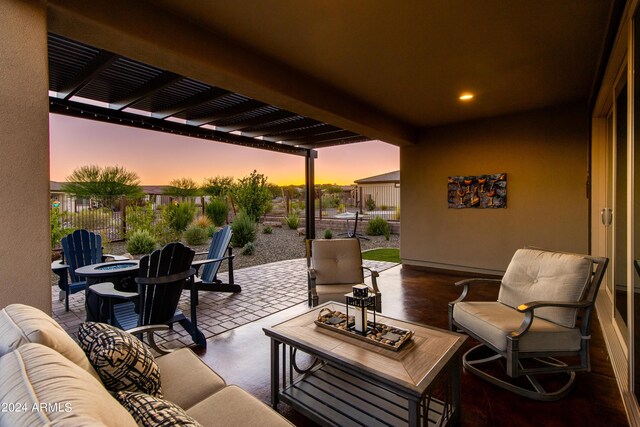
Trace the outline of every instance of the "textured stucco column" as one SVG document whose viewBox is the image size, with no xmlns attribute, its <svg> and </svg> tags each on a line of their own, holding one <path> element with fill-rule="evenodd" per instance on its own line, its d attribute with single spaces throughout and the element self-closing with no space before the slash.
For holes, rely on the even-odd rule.
<svg viewBox="0 0 640 427">
<path fill-rule="evenodd" d="M 0 179 L 2 185 L 2 196 L 0 208 L 0 308 L 17 302 L 33 305 L 47 312 L 51 312 L 49 202 L 48 78 L 47 63 L 47 24 L 45 3 L 40 1 L 2 0 L 0 6 Z"/>
</svg>

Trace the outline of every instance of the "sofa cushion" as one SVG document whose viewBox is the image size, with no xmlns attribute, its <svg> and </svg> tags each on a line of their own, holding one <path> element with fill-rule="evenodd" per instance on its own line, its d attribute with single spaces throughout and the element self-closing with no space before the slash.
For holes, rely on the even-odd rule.
<svg viewBox="0 0 640 427">
<path fill-rule="evenodd" d="M 230 426 L 293 426 L 290 422 L 278 413 L 248 393 L 237 386 L 231 385 L 218 392 L 186 411 L 191 416 L 203 425 Z"/>
<path fill-rule="evenodd" d="M 27 343 L 38 343 L 53 349 L 95 377 L 99 377 L 82 350 L 78 345 L 62 328 L 59 324 L 48 315 L 37 308 L 21 304 L 11 304 L 0 311 L 0 356 L 10 352 Z"/>
<path fill-rule="evenodd" d="M 123 391 L 117 393 L 116 397 L 127 411 L 133 416 L 139 426 L 152 427 L 171 427 L 175 426 L 188 427 L 203 427 L 197 421 L 192 418 L 181 408 L 172 402 L 143 393 Z"/>
<path fill-rule="evenodd" d="M 534 249 L 519 249 L 514 255 L 503 277 L 498 299 L 502 303 L 515 308 L 522 304 L 535 301 L 578 302 L 582 298 L 592 273 L 592 262 L 583 256 L 572 254 L 551 252 Z M 575 309 L 552 307 L 547 307 L 534 310 L 534 314 L 539 317 L 569 328 L 574 327 L 577 313 Z"/>
<path fill-rule="evenodd" d="M 78 333 L 79 343 L 107 389 L 112 392 L 123 391 L 138 391 L 158 397 L 162 397 L 160 375 L 159 369 L 149 348 L 134 336 L 110 325 L 93 322 L 85 322 L 80 327 Z"/>
<path fill-rule="evenodd" d="M 43 425 L 60 426 L 81 426 L 100 425 L 137 426 L 131 415 L 105 390 L 99 380 L 54 350 L 43 345 L 33 343 L 24 345 L 0 358 L 0 402 L 13 403 L 13 410 L 0 411 L 0 426 L 39 426 Z"/>
<path fill-rule="evenodd" d="M 212 370 L 195 355 L 190 348 L 182 348 L 168 354 L 158 357 L 156 361 L 161 373 L 163 398 L 172 402 L 185 409 L 189 408 L 225 387 L 225 381 Z"/>
</svg>

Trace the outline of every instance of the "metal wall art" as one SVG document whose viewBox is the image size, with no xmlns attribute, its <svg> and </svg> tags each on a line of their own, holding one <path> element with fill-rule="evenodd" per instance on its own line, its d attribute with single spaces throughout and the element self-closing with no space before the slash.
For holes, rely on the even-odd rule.
<svg viewBox="0 0 640 427">
<path fill-rule="evenodd" d="M 506 208 L 507 200 L 507 177 L 505 172 L 500 174 L 471 176 L 452 176 L 448 177 L 448 207 L 457 209 L 464 208 Z"/>
</svg>

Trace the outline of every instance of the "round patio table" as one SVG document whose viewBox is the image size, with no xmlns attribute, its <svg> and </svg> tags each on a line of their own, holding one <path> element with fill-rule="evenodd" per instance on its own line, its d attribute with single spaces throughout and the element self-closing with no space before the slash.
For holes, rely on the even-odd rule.
<svg viewBox="0 0 640 427">
<path fill-rule="evenodd" d="M 133 279 L 138 275 L 139 267 L 139 260 L 128 260 L 126 261 L 121 261 L 93 264 L 82 267 L 75 270 L 75 274 L 81 277 L 85 277 L 87 281 L 85 300 L 85 306 L 87 314 L 87 321 L 104 321 L 109 317 L 109 313 L 103 313 L 100 307 L 104 306 L 100 296 L 94 293 L 90 292 L 90 286 L 98 283 L 107 282 L 113 282 L 116 290 L 131 292 L 137 292 L 137 288 Z"/>
</svg>

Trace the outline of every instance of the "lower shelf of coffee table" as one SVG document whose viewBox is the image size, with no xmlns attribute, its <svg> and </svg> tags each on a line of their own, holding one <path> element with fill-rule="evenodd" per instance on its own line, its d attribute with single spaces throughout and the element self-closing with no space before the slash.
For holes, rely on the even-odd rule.
<svg viewBox="0 0 640 427">
<path fill-rule="evenodd" d="M 348 372 L 328 364 L 324 364 L 312 372 L 297 379 L 279 393 L 280 400 L 292 406 L 299 412 L 321 425 L 332 426 L 408 426 L 408 403 L 407 399 L 387 389 L 369 381 L 353 375 Z M 424 414 L 421 415 L 420 425 L 436 426 L 446 425 L 450 416 L 451 407 L 445 406 L 442 401 L 431 398 L 427 410 L 428 423 L 423 421 Z"/>
</svg>

